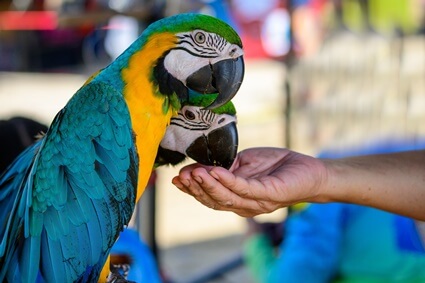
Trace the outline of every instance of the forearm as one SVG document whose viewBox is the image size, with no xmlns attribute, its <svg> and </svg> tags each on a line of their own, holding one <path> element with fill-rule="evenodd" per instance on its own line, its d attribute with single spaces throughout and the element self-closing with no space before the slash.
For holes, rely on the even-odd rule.
<svg viewBox="0 0 425 283">
<path fill-rule="evenodd" d="M 329 202 L 329 201 L 354 203 L 371 206 L 418 219 L 425 220 L 425 151 L 413 151 L 400 153 L 364 156 L 331 160 L 323 160 L 327 170 L 327 177 L 325 182 L 321 185 L 318 201 Z"/>
</svg>

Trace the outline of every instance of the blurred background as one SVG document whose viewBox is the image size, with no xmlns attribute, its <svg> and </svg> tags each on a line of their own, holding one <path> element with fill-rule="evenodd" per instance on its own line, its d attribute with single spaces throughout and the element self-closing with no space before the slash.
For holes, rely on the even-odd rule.
<svg viewBox="0 0 425 283">
<path fill-rule="evenodd" d="M 49 125 L 54 116 L 92 73 L 110 62 L 132 43 L 148 24 L 162 17 L 183 12 L 196 12 L 209 14 L 222 19 L 234 27 L 241 35 L 245 50 L 246 74 L 241 88 L 234 101 L 238 111 L 240 150 L 254 146 L 284 146 L 311 155 L 328 150 L 346 152 L 361 146 L 400 140 L 420 141 L 425 134 L 425 0 L 191 0 L 185 1 L 169 0 L 0 0 L 0 121 L 21 115 Z M 177 190 L 171 183 L 171 178 L 178 173 L 179 167 L 158 169 L 140 205 L 133 222 L 153 251 L 166 282 L 253 282 L 242 261 L 240 254 L 246 228 L 246 220 L 231 213 L 215 211 L 202 206 L 193 199 Z M 284 210 L 258 218 L 259 221 L 282 221 L 286 215 Z"/>
</svg>

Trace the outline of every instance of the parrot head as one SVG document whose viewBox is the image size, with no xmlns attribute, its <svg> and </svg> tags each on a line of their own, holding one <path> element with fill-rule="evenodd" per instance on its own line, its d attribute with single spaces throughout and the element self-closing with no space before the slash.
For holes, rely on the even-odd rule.
<svg viewBox="0 0 425 283">
<path fill-rule="evenodd" d="M 149 74 L 155 92 L 159 95 L 164 95 L 170 98 L 172 103 L 176 102 L 182 104 L 189 100 L 189 90 L 204 94 L 218 93 L 217 98 L 205 107 L 211 109 L 221 106 L 232 99 L 239 89 L 244 75 L 244 67 L 242 43 L 240 38 L 233 28 L 219 19 L 210 16 L 199 14 L 179 14 L 171 17 L 164 18 L 148 26 L 136 42 L 129 47 L 128 52 L 123 53 L 122 59 L 131 60 L 126 56 L 132 56 L 141 50 L 144 56 L 140 58 L 138 65 L 150 60 L 149 64 L 152 68 Z M 172 100 L 175 96 L 178 100 Z M 179 106 L 174 108 L 178 110 Z"/>
<path fill-rule="evenodd" d="M 156 166 L 168 164 L 176 165 L 189 157 L 202 164 L 230 168 L 237 154 L 238 142 L 238 135 L 236 125 L 236 111 L 234 106 L 231 101 L 213 110 L 204 108 L 209 105 L 218 97 L 215 93 L 210 95 L 199 95 L 191 96 L 191 100 L 178 111 L 177 115 L 171 118 L 171 122 L 160 144 L 155 162 Z"/>
<path fill-rule="evenodd" d="M 221 106 L 230 100 L 237 92 L 242 82 L 244 74 L 243 50 L 241 40 L 235 31 L 228 25 L 220 20 L 210 16 L 199 14 L 181 14 L 163 20 L 172 23 L 171 25 L 166 25 L 160 21 L 155 24 L 155 26 L 162 27 L 168 26 L 172 27 L 169 31 L 175 34 L 176 45 L 159 61 L 154 70 L 154 76 L 156 76 L 160 87 L 166 92 L 180 89 L 179 86 L 181 84 L 199 93 L 218 93 L 217 97 L 211 104 L 206 106 L 210 109 Z M 176 93 L 182 100 L 187 100 L 188 91 L 182 90 L 180 94 Z"/>
</svg>

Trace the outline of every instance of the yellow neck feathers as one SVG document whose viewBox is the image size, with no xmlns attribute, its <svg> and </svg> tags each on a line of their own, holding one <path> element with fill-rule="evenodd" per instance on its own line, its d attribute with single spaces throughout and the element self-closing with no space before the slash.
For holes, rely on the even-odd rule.
<svg viewBox="0 0 425 283">
<path fill-rule="evenodd" d="M 136 135 L 136 145 L 139 157 L 139 171 L 137 196 L 136 201 L 138 201 L 147 185 L 154 163 L 158 147 L 173 114 L 173 110 L 170 106 L 165 114 L 163 110 L 163 104 L 166 103 L 165 96 L 157 95 L 158 91 L 150 80 L 155 62 L 159 58 L 168 50 L 175 46 L 175 36 L 168 33 L 162 33 L 151 37 L 142 49 L 134 54 L 129 60 L 128 67 L 122 70 L 122 77 L 125 83 L 124 92 L 124 97 L 129 108 L 132 122 L 132 126 Z"/>
</svg>

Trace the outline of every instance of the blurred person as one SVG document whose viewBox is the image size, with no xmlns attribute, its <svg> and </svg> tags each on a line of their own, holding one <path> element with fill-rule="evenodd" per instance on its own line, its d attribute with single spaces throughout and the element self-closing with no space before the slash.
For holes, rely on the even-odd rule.
<svg viewBox="0 0 425 283">
<path fill-rule="evenodd" d="M 273 58 L 285 55 L 288 51 L 290 42 L 289 39 L 289 16 L 285 4 L 286 0 L 266 0 L 262 1 L 250 0 L 232 0 L 230 3 L 232 14 L 238 24 L 239 32 L 244 43 L 244 50 L 246 58 L 266 58 L 271 57 Z"/>
<path fill-rule="evenodd" d="M 277 7 L 270 12 L 265 18 L 263 23 L 261 27 L 261 40 L 262 46 L 265 51 L 267 55 L 273 58 L 278 58 L 284 56 L 289 52 L 291 48 L 290 35 L 290 16 L 287 10 L 281 7 Z"/>
<path fill-rule="evenodd" d="M 292 12 L 291 13 L 292 19 L 293 47 L 296 55 L 300 57 L 310 57 L 316 54 L 321 47 L 324 34 L 323 19 L 325 12 L 326 3 L 322 0 L 291 0 L 292 4 L 291 5 Z"/>
<path fill-rule="evenodd" d="M 139 24 L 136 18 L 120 15 L 111 17 L 109 21 L 108 27 L 105 39 L 105 47 L 106 51 L 110 57 L 114 60 L 130 46 L 132 42 L 136 40 L 139 35 Z"/>
<path fill-rule="evenodd" d="M 364 206 L 339 203 L 330 204 L 307 204 L 301 209 L 292 209 L 284 223 L 278 223 L 273 226 L 258 223 L 252 219 L 248 219 L 249 227 L 246 239 L 244 243 L 244 255 L 245 263 L 257 282 L 317 282 L 351 282 L 372 283 L 404 282 L 408 283 L 419 282 L 425 282 L 425 261 L 424 236 L 418 231 L 425 228 L 424 223 L 405 217 Z M 284 240 L 280 243 L 276 240 L 280 238 Z"/>
</svg>

